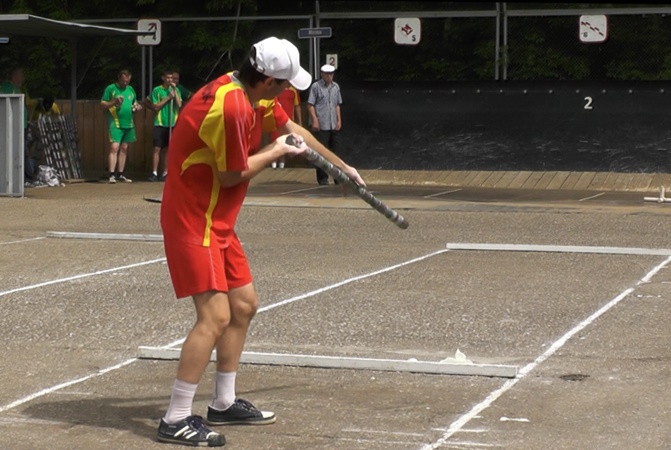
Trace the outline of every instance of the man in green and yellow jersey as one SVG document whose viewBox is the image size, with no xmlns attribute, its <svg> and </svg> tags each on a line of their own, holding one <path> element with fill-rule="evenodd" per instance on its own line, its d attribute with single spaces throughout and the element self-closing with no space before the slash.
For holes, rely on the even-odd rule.
<svg viewBox="0 0 671 450">
<path fill-rule="evenodd" d="M 150 96 L 151 107 L 156 113 L 153 132 L 153 142 L 152 173 L 149 177 L 148 181 L 164 181 L 167 174 L 166 154 L 173 128 L 179 115 L 179 111 L 182 106 L 182 99 L 180 91 L 178 90 L 173 78 L 173 72 L 167 70 L 162 73 L 162 84 L 154 88 Z M 162 160 L 160 177 L 158 173 L 159 164 Z"/>
<path fill-rule="evenodd" d="M 143 108 L 138 102 L 136 94 L 132 86 L 130 86 L 131 74 L 128 70 L 121 70 L 118 75 L 118 81 L 106 87 L 101 100 L 101 107 L 106 110 L 111 144 L 108 159 L 109 183 L 133 181 L 124 176 L 124 170 L 127 156 L 128 144 L 136 141 L 136 134 L 133 119 L 133 113 Z"/>
</svg>

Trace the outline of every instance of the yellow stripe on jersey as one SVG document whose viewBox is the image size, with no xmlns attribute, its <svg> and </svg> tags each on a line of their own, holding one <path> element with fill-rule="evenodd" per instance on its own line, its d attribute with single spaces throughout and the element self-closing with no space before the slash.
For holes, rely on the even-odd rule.
<svg viewBox="0 0 671 450">
<path fill-rule="evenodd" d="M 202 148 L 191 153 L 186 160 L 182 162 L 180 177 L 190 166 L 201 164 L 207 165 L 211 168 L 213 179 L 211 189 L 209 205 L 205 214 L 206 221 L 202 244 L 205 248 L 210 246 L 210 233 L 212 225 L 212 215 L 218 201 L 220 189 L 220 185 L 218 181 L 217 168 L 213 153 L 207 148 Z"/>
<path fill-rule="evenodd" d="M 214 150 L 216 166 L 219 171 L 227 171 L 226 143 L 230 139 L 240 139 L 241 130 L 236 130 L 235 135 L 232 131 L 231 136 L 227 136 L 226 129 L 226 113 L 230 113 L 230 105 L 225 105 L 226 95 L 236 90 L 240 90 L 239 95 L 246 96 L 241 83 L 234 81 L 219 87 L 216 92 L 214 101 L 202 123 L 199 132 L 200 139 L 210 148 Z M 236 117 L 245 117 L 245 112 L 242 108 L 241 101 L 234 101 L 232 102 L 237 106 Z M 229 111 L 226 111 L 225 106 L 229 107 Z"/>
</svg>

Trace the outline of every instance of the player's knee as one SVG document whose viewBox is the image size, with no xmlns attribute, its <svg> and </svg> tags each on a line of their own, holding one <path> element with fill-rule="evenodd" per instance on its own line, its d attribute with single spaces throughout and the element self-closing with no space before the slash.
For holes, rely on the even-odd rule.
<svg viewBox="0 0 671 450">
<path fill-rule="evenodd" d="M 231 318 L 230 314 L 226 313 L 226 314 L 215 314 L 209 317 L 199 320 L 201 326 L 210 334 L 215 338 L 219 338 L 223 334 L 225 329 L 229 326 Z"/>
<path fill-rule="evenodd" d="M 232 311 L 232 315 L 237 319 L 245 320 L 249 320 L 254 317 L 258 309 L 258 298 L 255 296 L 250 296 L 231 303 Z"/>
</svg>

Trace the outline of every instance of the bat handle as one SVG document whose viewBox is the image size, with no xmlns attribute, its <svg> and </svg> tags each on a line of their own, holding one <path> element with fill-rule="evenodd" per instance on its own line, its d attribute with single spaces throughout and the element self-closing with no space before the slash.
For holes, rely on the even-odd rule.
<svg viewBox="0 0 671 450">
<path fill-rule="evenodd" d="M 285 141 L 285 143 L 288 145 L 299 147 L 293 135 L 288 135 Z"/>
</svg>

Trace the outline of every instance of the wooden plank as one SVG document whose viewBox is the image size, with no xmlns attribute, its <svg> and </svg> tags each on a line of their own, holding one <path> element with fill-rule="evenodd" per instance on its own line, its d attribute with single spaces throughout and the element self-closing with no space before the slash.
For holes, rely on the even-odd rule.
<svg viewBox="0 0 671 450">
<path fill-rule="evenodd" d="M 244 364 L 291 366 L 321 368 L 384 371 L 455 375 L 474 375 L 496 377 L 515 378 L 518 370 L 517 366 L 484 364 L 460 363 L 364 358 L 311 355 L 255 352 L 243 352 L 240 361 Z M 139 346 L 138 351 L 138 358 L 143 359 L 172 360 L 178 360 L 181 350 L 180 348 L 168 348 Z M 216 361 L 216 352 L 212 351 L 210 361 Z"/>
<path fill-rule="evenodd" d="M 54 231 L 47 231 L 47 237 L 52 238 L 92 239 L 111 240 L 151 241 L 156 241 L 163 242 L 163 235 L 143 234 L 125 234 L 103 233 L 62 232 Z"/>
</svg>

